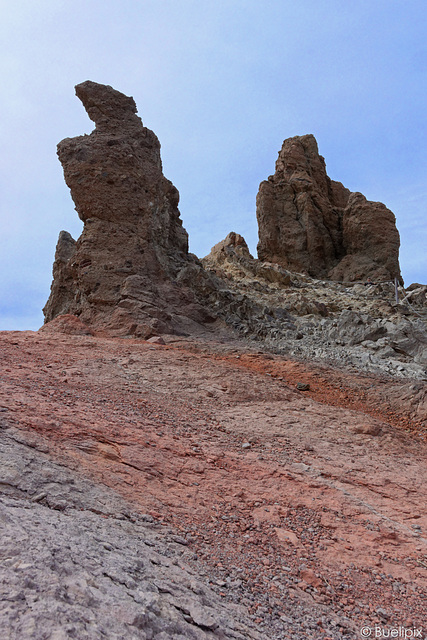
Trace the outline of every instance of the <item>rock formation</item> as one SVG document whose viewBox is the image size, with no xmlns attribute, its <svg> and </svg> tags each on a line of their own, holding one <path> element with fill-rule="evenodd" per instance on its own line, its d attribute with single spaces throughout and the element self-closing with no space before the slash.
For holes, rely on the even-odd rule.
<svg viewBox="0 0 427 640">
<path fill-rule="evenodd" d="M 291 279 L 290 274 L 278 264 L 266 263 L 252 257 L 245 239 L 241 235 L 231 231 L 224 240 L 216 244 L 211 250 L 210 254 L 201 260 L 204 267 L 213 271 L 225 281 L 234 280 L 243 282 L 245 278 L 253 279 L 248 284 L 249 289 L 252 283 L 255 288 L 259 287 L 259 280 L 269 283 L 279 283 L 282 285 L 291 285 Z"/>
<path fill-rule="evenodd" d="M 427 379 L 427 286 L 414 284 L 406 291 L 399 286 L 400 301 L 396 304 L 394 282 L 367 285 L 358 283 L 350 284 L 320 281 L 307 275 L 288 271 L 279 265 L 253 258 L 243 237 L 233 231 L 201 261 L 206 268 L 228 286 L 230 299 L 241 302 L 235 305 L 234 319 L 231 313 L 224 319 L 242 334 L 257 338 L 274 350 L 310 360 L 333 361 L 370 371 L 394 376 Z"/>
<path fill-rule="evenodd" d="M 182 225 L 178 208 L 179 194 L 171 182 L 163 176 L 160 155 L 160 144 L 155 134 L 144 126 L 138 116 L 135 101 L 110 87 L 88 81 L 76 86 L 76 93 L 96 127 L 91 134 L 63 140 L 58 146 L 58 155 L 63 167 L 65 179 L 84 227 L 81 237 L 75 242 L 67 232 L 61 232 L 56 251 L 51 295 L 44 309 L 46 323 L 58 315 L 74 314 L 91 327 L 115 335 L 133 335 L 146 337 L 154 333 L 183 331 L 189 324 L 194 332 L 196 323 L 210 320 L 209 314 L 196 302 L 193 292 L 187 287 L 176 284 L 175 278 L 180 269 L 196 260 L 188 252 L 188 236 Z"/>
<path fill-rule="evenodd" d="M 84 229 L 76 243 L 68 232 L 60 232 L 55 258 L 51 294 L 44 310 L 46 322 L 43 332 L 75 335 L 135 336 L 146 339 L 159 334 L 199 335 L 213 329 L 217 336 L 237 335 L 261 341 L 273 349 L 300 357 L 334 360 L 376 372 L 426 379 L 427 374 L 426 287 L 416 284 L 407 291 L 400 289 L 400 302 L 396 304 L 394 286 L 390 280 L 400 276 L 398 258 L 399 238 L 393 214 L 382 204 L 369 202 L 359 193 L 351 193 L 342 185 L 329 179 L 313 136 L 293 137 L 284 143 L 277 162 L 275 175 L 261 185 L 257 203 L 260 241 L 257 260 L 252 256 L 243 237 L 233 231 L 202 260 L 189 253 L 187 232 L 183 229 L 178 208 L 179 192 L 162 174 L 160 145 L 154 133 L 143 126 L 133 100 L 108 86 L 84 81 L 75 90 L 96 126 L 92 134 L 64 140 L 58 145 L 58 156 Z M 371 287 L 356 283 L 369 277 L 375 282 Z"/>
<path fill-rule="evenodd" d="M 360 193 L 352 193 L 341 184 L 330 179 L 327 174 L 324 159 L 319 154 L 316 140 L 312 134 L 285 139 L 276 164 L 276 173 L 261 184 L 257 198 L 257 216 L 259 227 L 258 255 L 260 259 L 275 262 L 290 270 L 309 274 L 314 277 L 350 282 L 370 278 L 376 281 L 393 280 L 396 276 L 401 280 L 398 257 L 400 241 L 393 213 L 380 203 L 370 202 Z"/>
</svg>

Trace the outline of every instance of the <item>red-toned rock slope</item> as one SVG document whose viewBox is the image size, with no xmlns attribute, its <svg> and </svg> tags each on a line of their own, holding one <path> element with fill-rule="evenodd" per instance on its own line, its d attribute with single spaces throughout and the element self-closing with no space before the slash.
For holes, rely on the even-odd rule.
<svg viewBox="0 0 427 640">
<path fill-rule="evenodd" d="M 328 638 L 359 637 L 357 630 L 364 626 L 421 628 L 427 618 L 426 418 L 426 383 L 398 381 L 287 359 L 237 341 L 214 342 L 165 336 L 165 345 L 135 340 L 43 332 L 1 332 L 2 389 L 0 401 L 3 544 L 2 594 L 6 607 L 0 615 L 0 628 L 4 638 L 37 638 L 42 625 L 53 637 L 108 638 Z M 70 333 L 79 333 L 79 324 L 71 325 Z"/>
</svg>

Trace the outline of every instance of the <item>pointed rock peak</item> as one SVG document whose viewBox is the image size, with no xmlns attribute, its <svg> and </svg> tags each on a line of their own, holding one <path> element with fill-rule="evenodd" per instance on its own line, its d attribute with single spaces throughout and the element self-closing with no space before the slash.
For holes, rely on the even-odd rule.
<svg viewBox="0 0 427 640">
<path fill-rule="evenodd" d="M 228 255 L 231 252 L 243 257 L 248 257 L 252 258 L 247 244 L 244 238 L 239 234 L 234 232 L 230 232 L 225 239 L 221 241 L 212 247 L 210 254 L 204 259 L 208 262 L 214 260 L 221 261 L 220 256 Z"/>
<path fill-rule="evenodd" d="M 285 139 L 281 150 L 279 153 L 279 155 L 283 153 L 290 153 L 292 149 L 296 152 L 301 152 L 301 150 L 307 155 L 315 156 L 319 154 L 317 140 L 313 134 L 307 134 L 302 136 L 296 136 Z"/>
<path fill-rule="evenodd" d="M 136 115 L 137 109 L 134 99 L 116 90 L 108 85 L 104 85 L 91 81 L 86 81 L 75 86 L 76 95 L 81 101 L 90 119 L 95 123 L 97 130 L 107 130 L 112 127 L 117 127 L 120 123 L 141 126 L 141 119 Z"/>
<path fill-rule="evenodd" d="M 239 234 L 234 232 L 230 232 L 223 241 L 224 246 L 229 246 L 240 250 L 245 252 L 249 252 L 248 246 L 244 238 Z"/>
<path fill-rule="evenodd" d="M 258 257 L 262 260 L 277 263 L 290 270 L 309 274 L 314 277 L 353 282 L 371 277 L 378 281 L 388 281 L 400 276 L 398 256 L 400 243 L 394 215 L 383 204 L 370 202 L 361 194 L 353 194 L 340 183 L 332 180 L 327 176 L 324 158 L 319 154 L 316 140 L 312 134 L 296 136 L 284 141 L 277 160 L 275 174 L 261 183 L 257 199 L 257 217 L 259 225 Z"/>
<path fill-rule="evenodd" d="M 59 315 L 74 315 L 94 329 L 104 331 L 111 335 L 128 335 L 147 336 L 164 332 L 185 331 L 183 326 L 208 315 L 195 303 L 193 291 L 176 283 L 177 274 L 194 261 L 188 254 L 188 235 L 183 227 L 178 207 L 179 193 L 172 183 L 163 175 L 160 154 L 160 144 L 155 134 L 144 126 L 137 114 L 134 100 L 110 87 L 88 81 L 76 86 L 76 92 L 97 128 L 91 134 L 63 139 L 58 146 L 58 156 L 78 214 L 85 226 L 77 243 L 66 233 L 60 234 L 53 271 L 51 294 L 44 310 L 47 322 Z"/>
</svg>

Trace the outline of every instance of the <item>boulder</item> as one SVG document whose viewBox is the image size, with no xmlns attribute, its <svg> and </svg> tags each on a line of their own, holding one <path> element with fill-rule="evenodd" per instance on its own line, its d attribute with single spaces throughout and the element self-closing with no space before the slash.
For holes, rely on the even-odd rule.
<svg viewBox="0 0 427 640">
<path fill-rule="evenodd" d="M 82 336 L 87 335 L 94 335 L 92 330 L 86 325 L 76 316 L 69 314 L 59 315 L 49 322 L 48 322 L 41 327 L 39 331 L 43 333 L 62 333 L 68 335 L 78 335 Z"/>
</svg>

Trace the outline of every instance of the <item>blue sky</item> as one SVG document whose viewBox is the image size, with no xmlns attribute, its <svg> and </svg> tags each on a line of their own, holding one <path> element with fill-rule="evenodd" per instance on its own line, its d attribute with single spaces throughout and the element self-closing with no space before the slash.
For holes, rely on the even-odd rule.
<svg viewBox="0 0 427 640">
<path fill-rule="evenodd" d="M 427 111 L 427 12 L 424 2 L 411 0 L 298 0 L 94 0 L 3 0 L 0 4 L 1 151 L 0 164 L 0 329 L 36 329 L 44 322 L 41 310 L 49 294 L 53 258 L 59 230 L 66 229 L 77 239 L 82 229 L 56 157 L 56 144 L 63 138 L 89 133 L 93 127 L 74 91 L 74 85 L 87 79 L 107 84 L 135 98 L 142 121 L 161 139 L 164 173 L 179 190 L 182 221 L 190 236 L 190 249 L 201 258 L 231 230 L 241 233 L 256 254 L 257 230 L 254 205 L 259 183 L 273 173 L 277 154 L 285 137 L 313 133 L 326 160 L 328 175 L 370 199 L 383 202 L 395 213 L 401 237 L 400 262 L 405 283 L 427 282 L 427 146 L 425 120 Z"/>
</svg>

